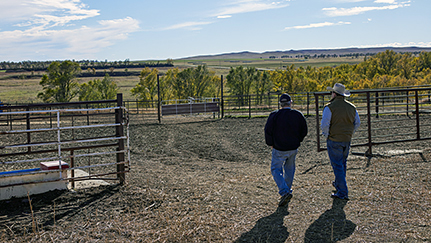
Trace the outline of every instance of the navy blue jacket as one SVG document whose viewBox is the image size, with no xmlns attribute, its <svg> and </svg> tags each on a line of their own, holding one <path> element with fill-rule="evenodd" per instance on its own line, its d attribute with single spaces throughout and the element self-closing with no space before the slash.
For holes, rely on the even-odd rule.
<svg viewBox="0 0 431 243">
<path fill-rule="evenodd" d="M 308 132 L 308 129 L 306 121 L 302 113 L 299 111 L 288 108 L 284 108 L 273 112 L 268 117 L 265 127 L 265 141 L 267 145 L 272 146 L 276 149 L 282 151 L 294 150 L 298 148 Z"/>
</svg>

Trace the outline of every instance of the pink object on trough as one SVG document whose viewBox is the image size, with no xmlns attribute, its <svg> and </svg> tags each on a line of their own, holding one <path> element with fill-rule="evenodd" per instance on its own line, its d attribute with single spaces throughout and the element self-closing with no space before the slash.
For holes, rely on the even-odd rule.
<svg viewBox="0 0 431 243">
<path fill-rule="evenodd" d="M 46 162 L 41 162 L 40 164 L 40 168 L 43 170 L 58 170 L 59 168 L 59 161 L 50 161 Z M 69 166 L 66 162 L 62 161 L 61 162 L 61 167 L 62 169 L 66 169 L 70 167 Z"/>
</svg>

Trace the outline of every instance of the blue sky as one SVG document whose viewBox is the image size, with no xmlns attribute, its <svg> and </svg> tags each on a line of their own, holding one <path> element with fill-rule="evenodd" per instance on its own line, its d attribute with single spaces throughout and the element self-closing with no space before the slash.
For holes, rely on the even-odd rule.
<svg viewBox="0 0 431 243">
<path fill-rule="evenodd" d="M 256 52 L 327 48 L 402 46 L 412 46 L 431 47 L 431 1 L 427 0 L 400 1 L 396 0 L 281 0 L 277 1 L 255 0 L 127 0 L 120 1 L 103 0 L 0 0 L 0 61 L 14 61 L 33 60 L 37 61 L 74 59 L 79 60 L 165 60 L 193 56 L 247 51 Z"/>
</svg>

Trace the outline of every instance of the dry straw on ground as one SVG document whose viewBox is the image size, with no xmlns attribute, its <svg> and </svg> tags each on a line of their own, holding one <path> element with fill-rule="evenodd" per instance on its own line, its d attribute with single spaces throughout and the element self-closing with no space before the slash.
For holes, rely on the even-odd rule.
<svg viewBox="0 0 431 243">
<path fill-rule="evenodd" d="M 367 158 L 351 156 L 348 162 L 348 182 L 351 200 L 347 202 L 331 199 L 333 174 L 325 152 L 316 152 L 314 118 L 308 119 L 310 132 L 299 150 L 293 197 L 287 207 L 277 208 L 279 196 L 269 171 L 270 149 L 264 144 L 263 133 L 266 118 L 213 120 L 201 119 L 196 121 L 174 120 L 165 121 L 161 124 L 139 124 L 132 119 L 130 128 L 132 160 L 131 171 L 126 177 L 126 185 L 114 185 L 68 192 L 54 192 L 31 197 L 32 211 L 29 206 L 29 200 L 19 199 L 0 202 L 0 241 L 5 242 L 337 242 L 431 242 L 431 155 L 429 151 L 429 141 L 404 144 L 394 144 L 375 148 L 376 152 L 392 149 L 404 149 L 408 148 L 425 150 L 423 155 L 426 161 L 418 154 L 401 155 L 387 158 L 373 158 L 367 168 Z M 359 147 L 352 150 L 362 152 L 366 149 Z M 33 221 L 37 224 L 33 233 Z"/>
</svg>

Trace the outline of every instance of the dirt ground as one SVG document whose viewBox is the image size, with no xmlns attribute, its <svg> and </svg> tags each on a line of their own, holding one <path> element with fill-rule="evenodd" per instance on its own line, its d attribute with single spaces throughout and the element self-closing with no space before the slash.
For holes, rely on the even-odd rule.
<svg viewBox="0 0 431 243">
<path fill-rule="evenodd" d="M 286 207 L 278 208 L 279 194 L 270 172 L 271 149 L 265 145 L 263 130 L 267 118 L 237 118 L 215 119 L 205 118 L 181 119 L 165 119 L 162 123 L 138 124 L 132 115 L 130 128 L 131 160 L 131 172 L 126 175 L 126 183 L 72 191 L 58 191 L 32 196 L 30 201 L 25 198 L 0 202 L 0 241 L 5 242 L 338 242 L 431 242 L 431 160 L 429 141 L 380 146 L 375 150 L 416 149 L 424 150 L 423 157 L 416 153 L 385 158 L 377 157 L 370 159 L 350 155 L 348 163 L 348 181 L 350 201 L 336 200 L 331 199 L 333 175 L 326 152 L 316 152 L 315 117 L 308 118 L 309 133 L 299 150 L 296 162 L 296 172 L 293 187 L 293 198 Z M 353 152 L 365 152 L 365 147 L 352 148 Z"/>
</svg>

